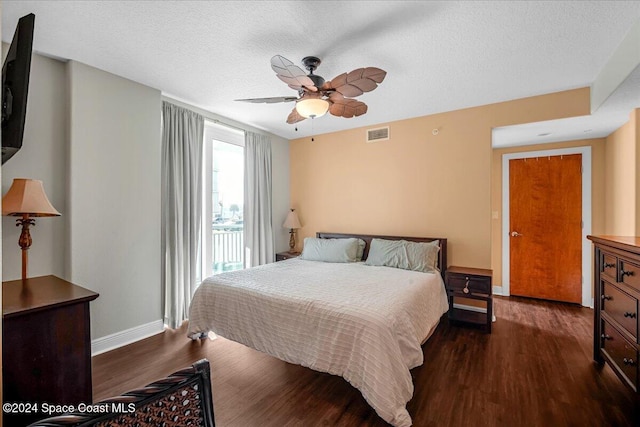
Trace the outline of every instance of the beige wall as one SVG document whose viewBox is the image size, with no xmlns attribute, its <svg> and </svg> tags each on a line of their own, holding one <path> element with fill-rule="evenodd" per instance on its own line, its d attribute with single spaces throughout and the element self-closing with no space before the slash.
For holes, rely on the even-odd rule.
<svg viewBox="0 0 640 427">
<path fill-rule="evenodd" d="M 502 156 L 506 154 L 589 146 L 591 150 L 592 170 L 592 234 L 604 234 L 605 228 L 605 138 L 598 139 L 582 140 L 514 147 L 493 150 L 491 189 L 491 210 L 498 213 L 498 218 L 492 218 L 491 235 L 491 263 L 493 271 L 493 286 L 502 286 L 502 246 L 503 242 L 502 227 Z"/>
<path fill-rule="evenodd" d="M 628 122 L 609 136 L 606 140 L 606 196 L 605 200 L 606 212 L 605 234 L 616 235 L 635 235 L 640 232 L 639 206 L 640 200 L 640 167 L 638 163 L 640 159 L 640 131 L 637 120 L 640 110 L 636 109 L 631 114 Z"/>
<path fill-rule="evenodd" d="M 390 127 L 390 140 L 369 144 L 365 143 L 366 127 L 317 136 L 314 143 L 308 138 L 293 140 L 290 145 L 291 206 L 298 210 L 303 227 L 299 232 L 300 240 L 319 231 L 350 232 L 445 237 L 449 239 L 449 263 L 474 267 L 491 268 L 491 131 L 493 127 L 589 114 L 589 88 L 573 90 L 388 123 Z M 432 134 L 433 129 L 439 129 L 437 136 Z M 328 116 L 325 120 L 340 120 Z"/>
</svg>

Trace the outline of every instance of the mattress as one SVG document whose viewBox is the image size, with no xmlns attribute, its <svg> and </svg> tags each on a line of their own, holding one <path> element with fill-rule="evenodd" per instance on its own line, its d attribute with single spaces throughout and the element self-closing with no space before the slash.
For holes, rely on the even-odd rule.
<svg viewBox="0 0 640 427">
<path fill-rule="evenodd" d="M 409 370 L 424 363 L 421 344 L 430 334 L 448 308 L 448 302 L 441 274 L 416 272 L 387 267 L 368 266 L 361 263 L 330 263 L 291 259 L 253 268 L 220 274 L 207 278 L 195 291 L 190 308 L 188 335 L 192 338 L 210 331 L 288 362 L 308 367 L 315 370 L 341 376 L 360 391 L 365 399 L 381 418 L 395 426 L 410 426 L 412 421 L 405 407 L 413 394 L 413 384 Z"/>
</svg>

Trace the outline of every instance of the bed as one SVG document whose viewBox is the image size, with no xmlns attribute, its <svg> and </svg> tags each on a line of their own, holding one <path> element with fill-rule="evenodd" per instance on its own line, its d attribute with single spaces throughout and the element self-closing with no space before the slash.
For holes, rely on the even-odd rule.
<svg viewBox="0 0 640 427">
<path fill-rule="evenodd" d="M 384 266 L 373 266 L 360 262 L 343 263 L 312 261 L 296 258 L 239 271 L 229 272 L 209 277 L 196 289 L 190 308 L 188 336 L 197 339 L 210 331 L 285 361 L 343 377 L 361 392 L 364 398 L 380 417 L 392 425 L 402 427 L 412 425 L 406 405 L 414 393 L 410 369 L 423 364 L 422 345 L 434 331 L 441 317 L 449 309 L 443 279 L 446 262 L 446 239 L 325 233 L 317 233 L 317 239 L 362 239 L 365 243 L 361 260 L 366 261 L 373 239 L 433 243 L 438 245 L 437 260 L 439 271 L 428 273 Z"/>
</svg>

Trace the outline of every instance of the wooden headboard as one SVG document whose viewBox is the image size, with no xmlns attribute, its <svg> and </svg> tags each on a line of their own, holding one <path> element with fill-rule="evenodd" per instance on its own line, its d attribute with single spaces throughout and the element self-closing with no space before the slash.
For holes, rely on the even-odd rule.
<svg viewBox="0 0 640 427">
<path fill-rule="evenodd" d="M 416 242 L 431 242 L 435 240 L 439 241 L 440 250 L 438 254 L 438 267 L 444 280 L 445 273 L 447 266 L 447 238 L 441 238 L 419 237 L 397 236 L 371 235 L 337 233 L 321 232 L 317 232 L 315 237 L 324 239 L 337 238 L 358 238 L 364 240 L 366 243 L 363 256 L 363 260 L 367 259 L 372 238 L 377 238 L 389 240 L 404 240 Z"/>
</svg>

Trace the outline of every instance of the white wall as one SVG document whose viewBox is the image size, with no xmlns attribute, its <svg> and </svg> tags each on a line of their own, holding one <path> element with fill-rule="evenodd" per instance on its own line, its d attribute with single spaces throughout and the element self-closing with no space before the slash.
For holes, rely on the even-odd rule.
<svg viewBox="0 0 640 427">
<path fill-rule="evenodd" d="M 32 59 L 25 128 L 22 148 L 2 166 L 2 195 L 7 192 L 14 178 L 29 178 L 42 180 L 46 194 L 55 208 L 61 213 L 63 217 L 36 218 L 36 225 L 31 230 L 33 243 L 29 253 L 28 277 L 34 277 L 52 274 L 64 278 L 65 215 L 66 145 L 66 97 L 65 66 L 63 62 L 38 55 L 33 55 Z M 21 253 L 18 243 L 21 228 L 15 226 L 15 217 L 2 217 L 3 234 L 2 239 L 2 280 L 14 280 L 21 278 Z M 9 44 L 3 44 L 3 58 Z"/>
<path fill-rule="evenodd" d="M 161 214 L 160 208 L 161 122 L 161 95 L 159 91 L 74 61 L 66 63 L 69 89 L 69 185 L 66 210 L 69 222 L 67 271 L 71 281 L 99 293 L 100 297 L 91 304 L 92 338 L 102 337 L 161 320 L 161 261 L 160 252 Z"/>
</svg>

